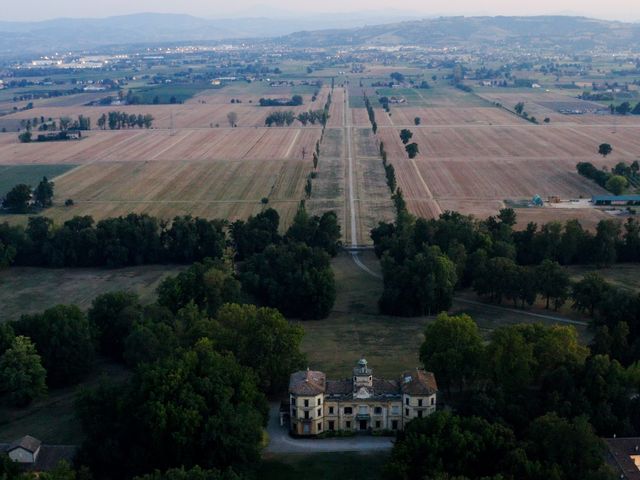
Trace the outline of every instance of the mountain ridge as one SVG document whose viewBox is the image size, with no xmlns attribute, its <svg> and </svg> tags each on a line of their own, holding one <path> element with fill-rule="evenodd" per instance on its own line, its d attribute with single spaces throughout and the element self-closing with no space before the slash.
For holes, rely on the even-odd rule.
<svg viewBox="0 0 640 480">
<path fill-rule="evenodd" d="M 93 19 L 62 18 L 37 22 L 14 22 L 0 21 L 0 55 L 46 53 L 63 50 L 84 51 L 99 49 L 112 45 L 169 44 L 191 42 L 213 42 L 243 39 L 269 39 L 294 46 L 325 47 L 342 45 L 363 46 L 398 45 L 448 46 L 469 44 L 488 45 L 510 42 L 532 47 L 552 47 L 556 45 L 577 51 L 584 51 L 595 48 L 640 48 L 640 24 L 580 17 L 561 16 L 557 15 L 521 17 L 511 16 L 457 16 L 411 19 L 390 18 L 385 23 L 375 23 L 375 17 L 356 19 L 350 18 L 274 19 L 259 17 L 205 19 L 185 14 L 141 13 Z M 16 51 L 15 45 L 20 45 L 20 52 Z"/>
</svg>

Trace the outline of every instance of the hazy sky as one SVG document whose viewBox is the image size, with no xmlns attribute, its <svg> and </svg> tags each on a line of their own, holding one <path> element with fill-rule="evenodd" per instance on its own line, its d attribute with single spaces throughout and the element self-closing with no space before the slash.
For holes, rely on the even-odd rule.
<svg viewBox="0 0 640 480">
<path fill-rule="evenodd" d="M 99 17 L 142 12 L 185 13 L 206 17 L 226 15 L 243 16 L 252 14 L 267 15 L 270 9 L 281 10 L 283 14 L 295 12 L 307 13 L 370 10 L 393 10 L 418 12 L 425 15 L 476 15 L 480 14 L 499 15 L 577 14 L 601 18 L 640 21 L 640 2 L 636 0 L 608 0 L 601 2 L 590 0 L 405 0 L 326 0 L 319 1 L 299 0 L 178 0 L 110 0 L 104 1 L 70 0 L 23 0 L 19 1 L 1 0 L 0 20 L 38 20 L 61 17 Z"/>
</svg>

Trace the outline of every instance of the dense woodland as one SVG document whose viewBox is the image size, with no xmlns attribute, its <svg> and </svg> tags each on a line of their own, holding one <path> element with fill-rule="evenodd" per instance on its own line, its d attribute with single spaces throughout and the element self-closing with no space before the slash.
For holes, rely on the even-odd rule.
<svg viewBox="0 0 640 480">
<path fill-rule="evenodd" d="M 425 367 L 435 372 L 442 392 L 452 411 L 440 411 L 426 418 L 414 420 L 400 433 L 385 471 L 385 478 L 392 480 L 420 478 L 437 479 L 570 479 L 611 480 L 617 478 L 605 463 L 605 447 L 599 437 L 640 435 L 640 400 L 636 394 L 640 385 L 640 371 L 637 363 L 627 367 L 611 357 L 580 345 L 575 328 L 567 326 L 518 325 L 501 327 L 493 331 L 485 342 L 475 322 L 466 315 L 452 317 L 442 313 L 435 322 L 427 326 L 420 356 Z"/>
<path fill-rule="evenodd" d="M 75 219 L 56 229 L 48 219 L 34 217 L 26 229 L 3 226 L 4 254 L 14 264 L 64 265 L 76 266 L 102 261 L 90 253 L 117 247 L 119 261 L 137 264 L 160 260 L 184 263 L 196 262 L 178 275 L 166 278 L 157 288 L 157 303 L 143 306 L 135 294 L 118 292 L 98 296 L 86 314 L 74 305 L 61 305 L 0 325 L 0 400 L 18 408 L 46 395 L 48 390 L 76 385 L 93 372 L 98 358 L 107 358 L 126 367 L 131 374 L 117 382 L 104 380 L 98 388 L 82 392 L 76 407 L 86 438 L 77 456 L 78 471 L 62 466 L 48 479 L 120 479 L 173 468 L 182 469 L 167 473 L 167 478 L 252 478 L 260 460 L 260 451 L 268 407 L 265 396 L 284 391 L 291 372 L 304 366 L 304 355 L 299 351 L 304 330 L 288 322 L 281 312 L 298 318 L 321 318 L 327 315 L 335 299 L 335 285 L 328 258 L 337 253 L 340 230 L 334 213 L 309 217 L 302 204 L 287 234 L 279 235 L 279 216 L 273 209 L 230 225 L 185 217 L 175 219 L 170 228 L 150 217 L 133 215 L 94 224 L 90 219 Z M 15 471 L 12 465 L 1 458 L 0 479 L 32 478 Z M 164 478 L 159 472 L 152 478 Z"/>
</svg>

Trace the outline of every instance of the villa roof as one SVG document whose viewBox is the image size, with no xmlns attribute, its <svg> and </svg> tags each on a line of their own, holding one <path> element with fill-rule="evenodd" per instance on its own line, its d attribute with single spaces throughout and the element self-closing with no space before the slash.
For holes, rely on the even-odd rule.
<svg viewBox="0 0 640 480">
<path fill-rule="evenodd" d="M 353 387 L 353 383 L 349 378 L 344 380 L 328 380 L 326 383 L 326 393 L 329 395 L 344 395 L 352 393 Z"/>
<path fill-rule="evenodd" d="M 376 392 L 376 395 L 387 395 L 396 393 L 399 394 L 400 392 L 400 387 L 396 380 L 386 380 L 383 378 L 373 378 L 373 391 Z"/>
<path fill-rule="evenodd" d="M 9 445 L 6 449 L 7 453 L 18 448 L 21 448 L 31 453 L 35 453 L 41 445 L 41 441 L 36 438 L 29 435 L 26 435 L 21 438 L 15 441 Z"/>
<path fill-rule="evenodd" d="M 320 394 L 325 392 L 326 384 L 326 377 L 324 373 L 319 371 L 307 370 L 305 371 L 301 371 L 293 373 L 290 378 L 289 388 L 289 392 L 296 395 L 307 395 L 311 396 Z"/>
<path fill-rule="evenodd" d="M 372 377 L 372 387 L 366 387 L 369 394 L 372 398 L 381 397 L 398 396 L 402 394 L 430 396 L 438 392 L 438 388 L 434 374 L 418 368 L 414 371 L 404 373 L 400 381 Z M 290 378 L 289 389 L 290 394 L 302 396 L 315 396 L 323 393 L 334 397 L 340 397 L 344 400 L 347 400 L 355 395 L 354 388 L 354 380 L 350 378 L 339 380 L 327 380 L 324 372 L 308 370 L 293 373 Z M 363 385 L 358 388 L 365 388 Z"/>
<path fill-rule="evenodd" d="M 436 393 L 438 389 L 435 377 L 433 373 L 418 368 L 414 371 L 404 373 L 402 380 L 402 392 L 411 395 L 432 395 Z"/>
</svg>

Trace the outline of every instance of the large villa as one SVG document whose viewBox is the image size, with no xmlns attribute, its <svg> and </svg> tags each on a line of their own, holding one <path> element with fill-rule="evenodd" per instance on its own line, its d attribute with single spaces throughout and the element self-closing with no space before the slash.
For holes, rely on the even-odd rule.
<svg viewBox="0 0 640 480">
<path fill-rule="evenodd" d="M 352 378 L 341 380 L 327 380 L 323 372 L 310 370 L 295 372 L 290 376 L 289 397 L 290 430 L 293 435 L 304 436 L 313 436 L 329 431 L 355 431 L 366 432 L 392 430 L 403 430 L 405 424 L 411 420 L 429 415 L 436 410 L 437 383 L 433 373 L 420 369 L 404 373 L 399 380 L 391 380 L 375 378 L 365 359 L 361 359 L 353 370 Z"/>
</svg>

